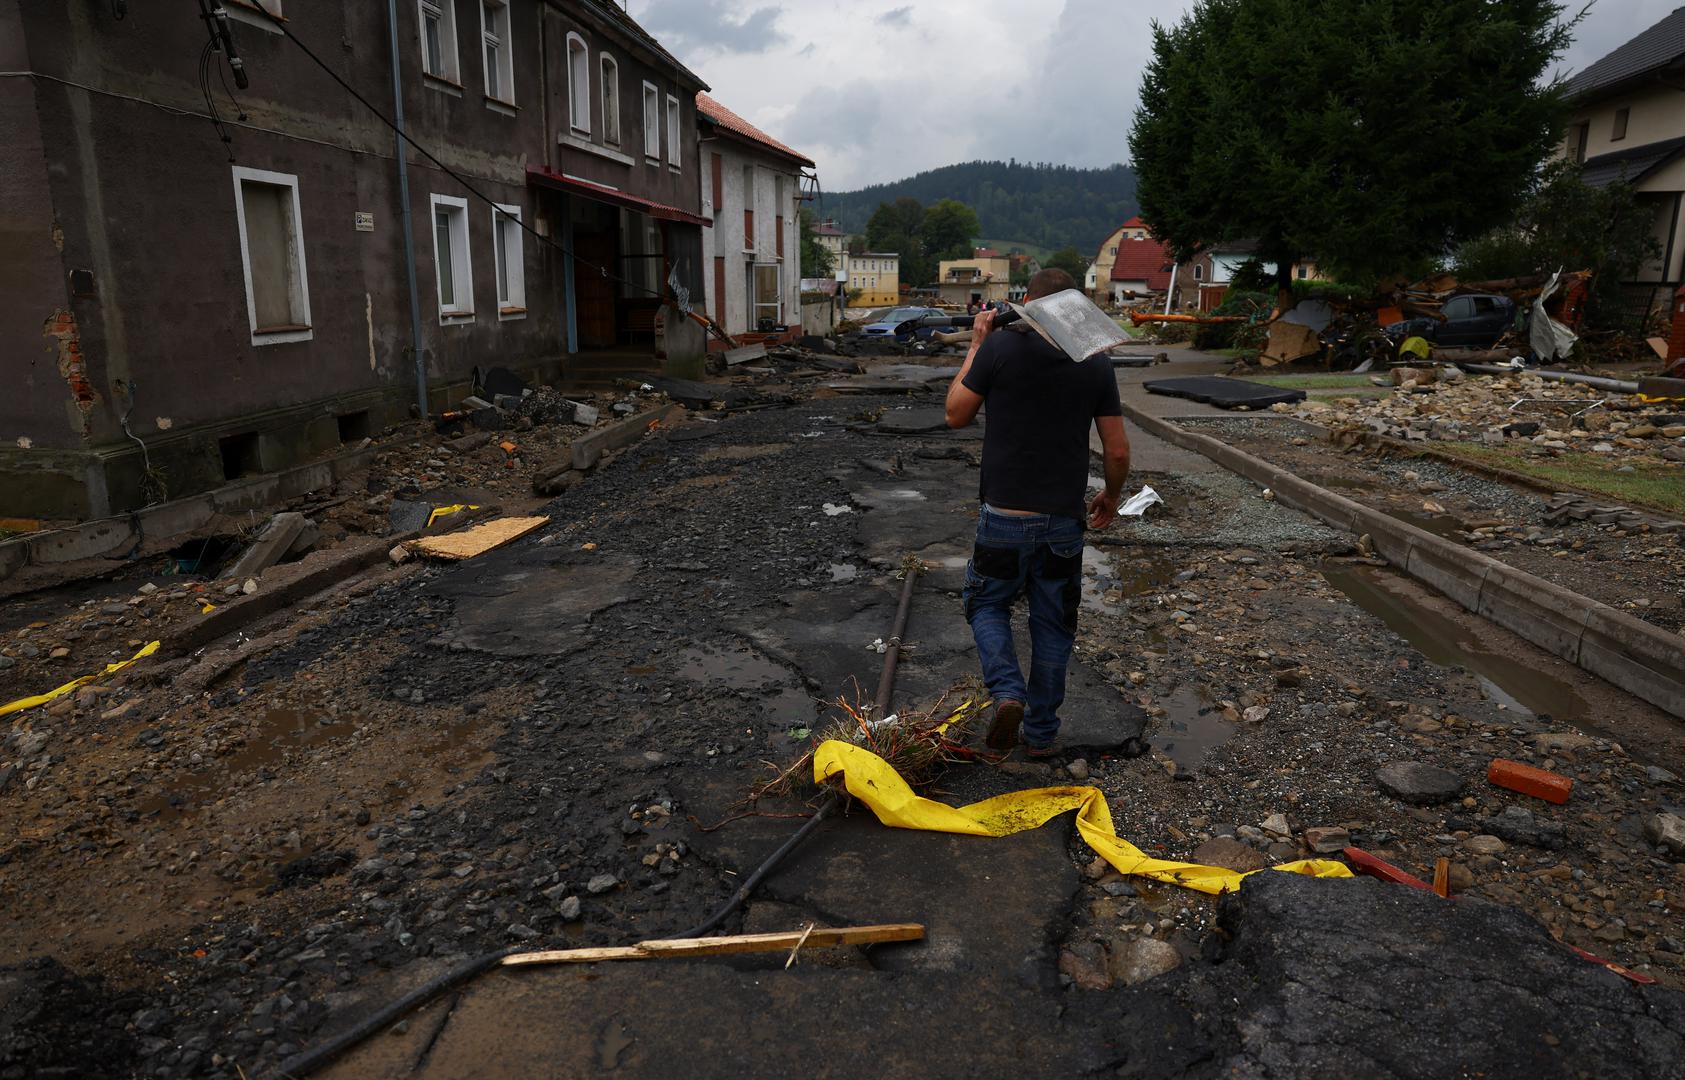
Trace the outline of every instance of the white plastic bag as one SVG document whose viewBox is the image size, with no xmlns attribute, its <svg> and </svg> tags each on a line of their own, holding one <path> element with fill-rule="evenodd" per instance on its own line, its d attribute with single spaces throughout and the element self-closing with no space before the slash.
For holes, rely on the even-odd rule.
<svg viewBox="0 0 1685 1080">
<path fill-rule="evenodd" d="M 1131 497 L 1120 506 L 1118 512 L 1119 516 L 1141 517 L 1148 507 L 1156 503 L 1164 503 L 1162 498 L 1151 486 L 1143 486 L 1140 492 Z"/>
</svg>

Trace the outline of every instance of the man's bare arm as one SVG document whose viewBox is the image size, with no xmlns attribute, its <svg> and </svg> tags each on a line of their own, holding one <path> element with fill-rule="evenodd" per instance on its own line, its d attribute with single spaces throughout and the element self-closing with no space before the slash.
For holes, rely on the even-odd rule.
<svg viewBox="0 0 1685 1080">
<path fill-rule="evenodd" d="M 1129 442 L 1121 416 L 1101 416 L 1094 419 L 1102 443 L 1105 489 L 1089 502 L 1089 528 L 1105 529 L 1115 518 L 1123 487 L 1129 476 L 1131 456 Z"/>
<path fill-rule="evenodd" d="M 994 317 L 993 309 L 980 314 L 974 319 L 970 344 L 961 368 L 952 381 L 947 393 L 945 406 L 946 422 L 950 428 L 963 428 L 972 423 L 984 402 L 983 397 L 963 385 L 963 381 L 970 370 L 978 350 L 986 339 Z"/>
</svg>

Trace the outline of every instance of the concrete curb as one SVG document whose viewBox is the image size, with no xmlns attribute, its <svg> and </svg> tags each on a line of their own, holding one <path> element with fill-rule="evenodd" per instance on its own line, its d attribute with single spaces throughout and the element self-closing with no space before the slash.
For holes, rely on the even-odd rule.
<svg viewBox="0 0 1685 1080">
<path fill-rule="evenodd" d="M 1430 533 L 1320 487 L 1212 437 L 1192 432 L 1146 413 L 1126 402 L 1123 414 L 1147 432 L 1181 448 L 1200 453 L 1233 472 L 1272 490 L 1280 502 L 1356 535 L 1368 534 L 1381 558 L 1473 612 L 1674 715 L 1685 719 L 1685 638 L 1668 633 L 1623 612 Z"/>
<path fill-rule="evenodd" d="M 367 465 L 381 448 L 371 446 L 322 461 L 235 482 L 201 494 L 143 509 L 123 516 L 93 520 L 66 528 L 27 534 L 0 542 L 0 583 L 29 566 L 42 566 L 96 558 L 120 559 L 145 544 L 158 543 L 195 530 L 222 513 L 234 513 L 268 506 L 331 486 L 336 480 Z"/>
<path fill-rule="evenodd" d="M 683 404 L 673 403 L 640 413 L 592 432 L 572 442 L 570 448 L 573 469 L 580 470 L 590 469 L 606 451 L 626 446 L 636 441 L 654 425 L 667 423 L 686 412 Z"/>
</svg>

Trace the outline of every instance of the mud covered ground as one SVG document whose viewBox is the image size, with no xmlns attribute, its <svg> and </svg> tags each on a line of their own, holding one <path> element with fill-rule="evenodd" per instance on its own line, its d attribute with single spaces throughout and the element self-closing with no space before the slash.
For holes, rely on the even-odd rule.
<svg viewBox="0 0 1685 1080">
<path fill-rule="evenodd" d="M 974 671 L 956 594 L 974 520 L 976 432 L 948 434 L 901 396 L 826 396 L 763 411 L 701 417 L 632 447 L 547 507 L 552 522 L 520 543 L 455 567 L 408 564 L 355 580 L 160 674 L 139 664 L 91 699 L 10 717 L 0 872 L 0 1073 L 253 1076 L 460 958 L 511 945 L 618 944 L 683 931 L 704 917 L 797 822 L 772 815 L 716 826 L 779 763 L 801 753 L 834 697 L 875 682 L 905 555 L 924 560 L 900 694 L 926 702 Z M 1067 725 L 1112 730 L 1050 765 L 1020 761 L 952 770 L 934 793 L 962 799 L 1046 783 L 1093 782 L 1106 794 L 1119 833 L 1152 853 L 1249 868 L 1303 856 L 1326 827 L 1422 876 L 1447 855 L 1458 891 L 1540 920 L 1482 936 L 1488 965 L 1562 939 L 1677 987 L 1685 984 L 1685 865 L 1645 841 L 1643 821 L 1682 798 L 1666 766 L 1683 758 L 1677 724 L 1357 558 L 1351 542 L 1226 474 L 1143 475 L 1167 500 L 1092 547 Z M 720 1051 L 697 1076 L 771 1069 L 794 1023 L 719 1044 L 737 1026 L 829 1003 L 834 1024 L 878 1033 L 877 1057 L 832 1045 L 830 1063 L 905 1075 L 1056 1074 L 1119 1068 L 1120 1022 L 1166 970 L 1199 980 L 1225 947 L 1217 900 L 1111 873 L 1064 827 L 995 842 L 887 831 L 858 813 L 831 824 L 729 929 L 918 918 L 933 927 L 927 947 L 844 955 L 836 965 L 689 965 L 514 984 L 503 975 L 377 1040 L 340 1075 L 463 1075 L 502 1052 L 566 1075 L 670 1069 L 673 1033 Z M 1570 804 L 1550 807 L 1485 785 L 1485 763 L 1498 754 L 1553 767 L 1578 781 Z M 1379 789 L 1375 770 L 1398 760 L 1443 766 L 1465 783 L 1450 801 L 1413 806 Z M 1189 1022 L 1187 1073 L 1220 1067 L 1230 1035 Z M 973 1019 L 951 1032 L 893 1020 L 940 999 Z M 1631 985 L 1586 964 L 1634 1013 L 1650 1008 Z M 1413 916 L 1403 909 L 1381 932 L 1411 938 Z M 762 805 L 767 814 L 800 815 L 799 798 Z M 1388 1023 L 1414 1024 L 1416 1006 L 1404 1000 Z M 1638 1055 L 1672 1044 L 1640 1032 Z M 973 1020 L 1002 1036 L 979 1044 Z"/>
</svg>

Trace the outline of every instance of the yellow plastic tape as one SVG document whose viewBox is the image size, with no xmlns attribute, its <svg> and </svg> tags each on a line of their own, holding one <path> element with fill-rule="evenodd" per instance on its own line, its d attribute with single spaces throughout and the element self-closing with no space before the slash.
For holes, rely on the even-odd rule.
<svg viewBox="0 0 1685 1080">
<path fill-rule="evenodd" d="M 130 660 L 110 664 L 103 671 L 78 678 L 44 694 L 18 699 L 0 707 L 0 717 L 45 704 L 91 681 L 114 673 L 126 668 L 138 660 L 155 652 L 160 646 L 160 641 L 152 641 L 139 650 Z"/>
<path fill-rule="evenodd" d="M 1082 837 L 1105 861 L 1125 875 L 1141 876 L 1211 894 L 1235 891 L 1246 874 L 1222 868 L 1152 858 L 1115 834 L 1106 800 L 1094 787 L 1054 787 L 1018 791 L 957 808 L 918 796 L 885 760 L 861 747 L 834 740 L 823 743 L 814 753 L 814 772 L 816 783 L 841 774 L 848 792 L 868 806 L 882 823 L 891 827 L 997 838 L 1036 828 L 1066 811 L 1077 810 L 1076 824 Z M 1349 867 L 1334 860 L 1308 859 L 1280 864 L 1270 869 L 1325 878 L 1353 877 Z"/>
<path fill-rule="evenodd" d="M 432 510 L 427 523 L 427 527 L 431 527 L 439 518 L 459 513 L 465 510 L 472 510 L 479 509 L 478 505 L 472 504 L 454 504 L 449 506 L 439 507 Z"/>
</svg>

